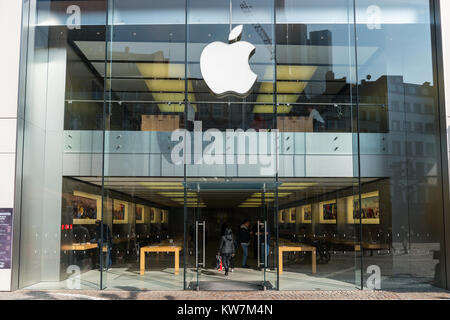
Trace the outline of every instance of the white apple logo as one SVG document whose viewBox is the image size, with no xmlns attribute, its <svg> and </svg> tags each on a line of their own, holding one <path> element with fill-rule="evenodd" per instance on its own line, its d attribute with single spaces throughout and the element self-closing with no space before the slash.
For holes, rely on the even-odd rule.
<svg viewBox="0 0 450 320">
<path fill-rule="evenodd" d="M 200 66 L 202 75 L 207 85 L 213 93 L 219 96 L 223 96 L 231 94 L 240 96 L 244 96 L 248 95 L 258 76 L 250 69 L 249 62 L 250 57 L 254 54 L 255 48 L 251 43 L 243 41 L 239 41 L 244 26 L 240 25 L 232 30 L 229 35 L 229 44 L 217 41 L 209 44 L 203 51 L 200 58 Z"/>
</svg>

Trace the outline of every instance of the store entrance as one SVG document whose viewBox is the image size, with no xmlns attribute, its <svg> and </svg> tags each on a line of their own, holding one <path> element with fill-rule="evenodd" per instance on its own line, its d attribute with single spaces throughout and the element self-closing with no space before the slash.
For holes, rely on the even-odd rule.
<svg viewBox="0 0 450 320">
<path fill-rule="evenodd" d="M 219 183 L 188 183 L 186 204 L 190 207 L 188 220 L 189 240 L 194 262 L 193 270 L 194 274 L 188 287 L 196 290 L 217 291 L 224 290 L 228 291 L 257 290 L 271 289 L 275 287 L 275 282 L 271 280 L 270 272 L 275 270 L 274 250 L 276 239 L 276 234 L 274 229 L 276 196 L 273 183 L 240 183 L 223 182 Z"/>
</svg>

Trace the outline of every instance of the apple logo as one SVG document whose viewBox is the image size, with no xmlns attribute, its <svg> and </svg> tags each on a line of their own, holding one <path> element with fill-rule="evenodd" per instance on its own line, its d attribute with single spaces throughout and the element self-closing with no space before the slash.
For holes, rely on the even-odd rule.
<svg viewBox="0 0 450 320">
<path fill-rule="evenodd" d="M 206 46 L 201 55 L 200 60 L 200 67 L 203 78 L 211 91 L 216 95 L 220 97 L 228 95 L 235 95 L 243 97 L 247 96 L 256 80 L 257 76 L 251 69 L 249 65 L 249 60 L 255 52 L 255 48 L 251 43 L 244 41 L 240 41 L 243 25 L 239 25 L 232 30 L 229 35 L 229 45 L 219 41 L 213 42 Z"/>
</svg>

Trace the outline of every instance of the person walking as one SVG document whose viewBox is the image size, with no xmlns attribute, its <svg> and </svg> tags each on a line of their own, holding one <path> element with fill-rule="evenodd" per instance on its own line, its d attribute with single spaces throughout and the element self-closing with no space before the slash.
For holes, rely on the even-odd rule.
<svg viewBox="0 0 450 320">
<path fill-rule="evenodd" d="M 247 264 L 248 255 L 248 251 L 252 232 L 250 230 L 250 226 L 251 224 L 249 219 L 246 219 L 240 227 L 239 234 L 239 241 L 243 251 L 242 264 L 242 268 L 247 268 L 251 267 Z"/>
<path fill-rule="evenodd" d="M 229 224 L 226 222 L 224 222 L 221 227 L 221 231 L 220 236 L 224 236 L 227 228 L 229 228 Z M 230 261 L 229 268 L 231 272 L 234 272 L 234 260 L 235 256 L 231 256 Z M 235 251 L 237 251 L 238 244 L 236 239 L 235 238 L 233 239 L 234 243 Z"/>
<path fill-rule="evenodd" d="M 234 257 L 235 253 L 235 244 L 233 234 L 231 228 L 227 227 L 225 231 L 225 233 L 221 238 L 219 248 L 219 253 L 222 258 L 222 264 L 225 270 L 225 276 L 228 276 L 228 274 L 230 266 L 231 258 Z"/>
</svg>

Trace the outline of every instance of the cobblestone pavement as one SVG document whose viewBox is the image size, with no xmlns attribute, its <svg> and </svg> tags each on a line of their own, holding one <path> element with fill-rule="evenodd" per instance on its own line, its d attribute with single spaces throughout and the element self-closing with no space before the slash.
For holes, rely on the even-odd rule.
<svg viewBox="0 0 450 320">
<path fill-rule="evenodd" d="M 450 300 L 450 291 L 437 289 L 432 291 L 415 292 L 371 291 L 257 291 L 235 292 L 205 291 L 201 292 L 191 291 L 58 291 L 49 290 L 43 291 L 18 290 L 13 292 L 0 292 L 0 300 L 124 300 L 122 299 L 131 300 L 413 300 L 417 299 L 424 300 Z"/>
</svg>

